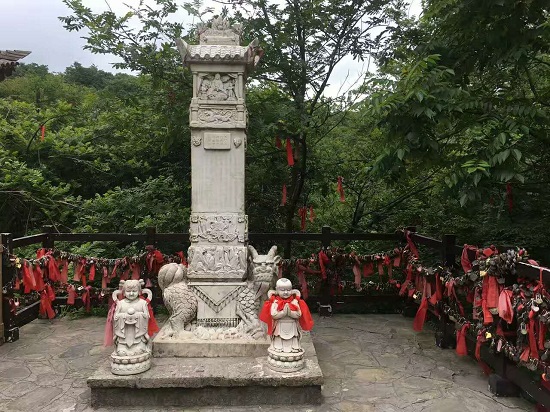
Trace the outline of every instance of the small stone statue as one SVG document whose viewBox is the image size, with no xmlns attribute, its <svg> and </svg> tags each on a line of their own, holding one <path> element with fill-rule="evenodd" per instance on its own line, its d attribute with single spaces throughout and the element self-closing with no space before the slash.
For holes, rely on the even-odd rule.
<svg viewBox="0 0 550 412">
<path fill-rule="evenodd" d="M 128 280 L 119 282 L 123 290 L 116 290 L 112 296 L 114 303 L 108 315 L 105 340 L 106 344 L 114 343 L 115 348 L 111 356 L 111 369 L 113 374 L 120 375 L 130 375 L 144 372 L 151 368 L 151 335 L 156 332 L 158 328 L 150 310 L 149 303 L 152 297 L 152 292 L 148 289 L 142 289 L 143 280 Z M 112 335 L 108 335 L 108 327 L 111 327 Z M 142 293 L 147 295 L 147 300 L 141 297 Z M 118 298 L 122 292 L 123 298 Z"/>
<path fill-rule="evenodd" d="M 268 325 L 268 333 L 271 337 L 271 344 L 268 350 L 268 364 L 271 369 L 280 372 L 294 372 L 303 368 L 305 364 L 303 355 L 304 351 L 300 344 L 302 330 L 310 331 L 314 324 L 308 306 L 301 298 L 300 291 L 293 289 L 290 280 L 282 278 L 277 281 L 275 291 L 271 290 L 268 293 L 268 300 L 265 302 L 259 318 Z"/>
</svg>

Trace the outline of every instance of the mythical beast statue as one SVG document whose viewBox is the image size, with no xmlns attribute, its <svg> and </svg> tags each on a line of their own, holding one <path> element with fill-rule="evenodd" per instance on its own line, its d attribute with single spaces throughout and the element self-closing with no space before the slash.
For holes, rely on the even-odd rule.
<svg viewBox="0 0 550 412">
<path fill-rule="evenodd" d="M 242 319 L 243 331 L 256 339 L 261 338 L 265 333 L 259 321 L 258 316 L 260 307 L 267 298 L 267 291 L 272 288 L 277 277 L 277 265 L 281 258 L 277 254 L 277 247 L 273 246 L 270 250 L 267 255 L 259 255 L 253 246 L 248 246 L 249 256 L 249 261 L 247 273 L 243 280 L 247 281 L 247 285 L 239 294 L 237 298 L 237 315 Z"/>
<path fill-rule="evenodd" d="M 163 294 L 163 301 L 170 315 L 168 320 L 162 331 L 162 337 L 175 337 L 183 331 L 189 331 L 191 328 L 191 322 L 196 318 L 198 302 L 196 297 L 192 290 L 187 286 L 187 267 L 181 264 L 174 263 L 170 263 L 161 267 L 158 274 L 158 282 Z"/>
</svg>

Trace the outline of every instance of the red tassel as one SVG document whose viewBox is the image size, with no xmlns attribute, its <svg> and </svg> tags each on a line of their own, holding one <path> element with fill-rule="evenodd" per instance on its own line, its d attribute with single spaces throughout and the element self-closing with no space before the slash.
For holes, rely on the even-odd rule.
<svg viewBox="0 0 550 412">
<path fill-rule="evenodd" d="M 310 205 L 309 212 L 309 220 L 312 224 L 313 223 L 316 217 L 316 215 L 314 211 L 313 206 Z"/>
<path fill-rule="evenodd" d="M 45 139 L 45 134 L 46 128 L 44 124 L 42 125 L 41 126 L 41 141 L 44 141 Z"/>
<path fill-rule="evenodd" d="M 291 141 L 290 140 L 288 137 L 286 140 L 286 144 L 287 160 L 288 166 L 293 166 L 294 164 L 294 159 Z"/>
<path fill-rule="evenodd" d="M 286 204 L 287 200 L 287 188 L 286 184 L 283 184 L 282 189 L 282 195 L 281 204 L 279 205 L 284 206 Z"/>
<path fill-rule="evenodd" d="M 343 188 L 343 178 L 342 176 L 338 176 L 338 191 L 340 198 L 340 202 L 345 202 L 345 196 Z"/>
<path fill-rule="evenodd" d="M 279 136 L 276 136 L 275 141 L 275 146 L 279 149 L 283 148 L 282 147 L 282 142 Z"/>
<path fill-rule="evenodd" d="M 512 213 L 513 205 L 513 199 L 512 186 L 510 182 L 508 182 L 506 186 L 506 196 L 507 200 L 508 208 L 509 213 Z"/>
</svg>

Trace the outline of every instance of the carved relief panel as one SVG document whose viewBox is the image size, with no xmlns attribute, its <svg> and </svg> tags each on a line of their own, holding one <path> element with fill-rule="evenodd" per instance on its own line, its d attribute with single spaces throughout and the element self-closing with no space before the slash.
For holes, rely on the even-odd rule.
<svg viewBox="0 0 550 412">
<path fill-rule="evenodd" d="M 219 278 L 228 279 L 236 279 L 241 280 L 245 275 L 247 268 L 247 250 L 245 246 L 197 245 L 193 245 L 188 250 L 188 262 L 189 260 L 188 274 L 190 278 L 198 278 L 214 280 Z"/>
<path fill-rule="evenodd" d="M 220 214 L 192 213 L 190 219 L 190 242 L 226 243 L 233 242 L 243 243 L 248 240 L 248 220 L 246 215 L 242 214 L 234 214 L 230 213 L 224 214 Z"/>
<path fill-rule="evenodd" d="M 238 91 L 236 87 L 238 76 L 236 73 L 199 73 L 197 81 L 197 97 L 201 100 L 226 101 L 236 101 Z"/>
</svg>

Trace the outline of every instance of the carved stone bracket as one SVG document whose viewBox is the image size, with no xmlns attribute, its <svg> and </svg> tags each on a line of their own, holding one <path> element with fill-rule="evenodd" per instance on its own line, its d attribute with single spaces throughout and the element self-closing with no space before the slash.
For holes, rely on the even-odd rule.
<svg viewBox="0 0 550 412">
<path fill-rule="evenodd" d="M 236 242 L 243 243 L 248 240 L 248 220 L 247 215 L 241 214 L 206 214 L 192 213 L 190 220 L 190 238 L 191 242 L 196 242 L 205 241 L 211 243 L 223 243 Z"/>
</svg>

